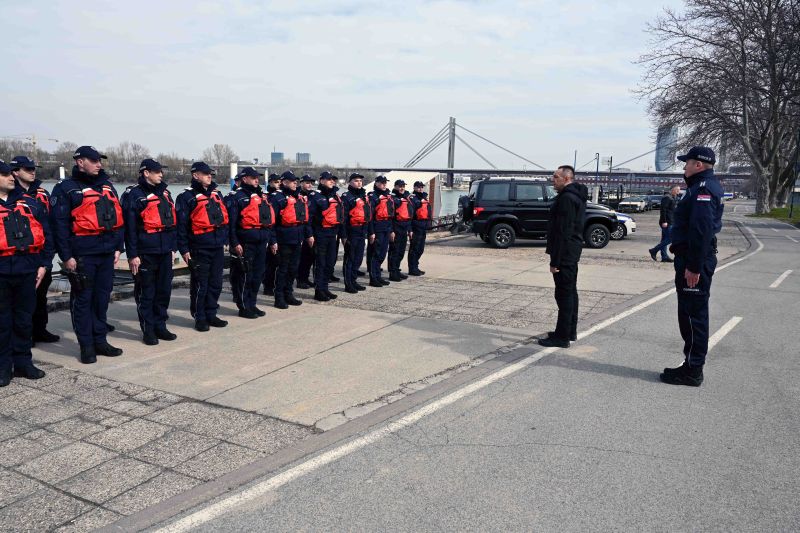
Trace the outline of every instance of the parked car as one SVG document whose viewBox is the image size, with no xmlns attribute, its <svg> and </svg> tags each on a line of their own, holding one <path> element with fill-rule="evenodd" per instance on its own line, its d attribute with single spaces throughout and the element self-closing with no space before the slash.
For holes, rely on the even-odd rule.
<svg viewBox="0 0 800 533">
<path fill-rule="evenodd" d="M 663 195 L 647 195 L 646 197 L 648 204 L 648 210 L 655 209 L 660 209 L 662 198 L 663 200 Z"/>
<path fill-rule="evenodd" d="M 463 202 L 468 208 L 464 210 L 465 222 L 471 221 L 473 232 L 486 242 L 498 248 L 506 248 L 513 244 L 516 239 L 545 239 L 547 235 L 547 227 L 550 208 L 556 196 L 555 188 L 547 181 L 521 178 L 496 178 L 492 177 L 472 182 L 469 194 Z M 586 218 L 584 229 L 584 244 L 591 248 L 604 248 L 611 239 L 611 233 L 618 228 L 618 220 L 615 212 L 609 208 L 587 201 Z"/>
<path fill-rule="evenodd" d="M 647 208 L 647 199 L 643 196 L 630 196 L 632 197 L 623 198 L 623 200 L 619 202 L 617 209 L 618 211 L 629 212 L 644 212 Z"/>
<path fill-rule="evenodd" d="M 617 228 L 611 234 L 611 240 L 618 240 L 623 239 L 630 234 L 634 233 L 636 230 L 636 224 L 635 219 L 631 216 L 617 212 L 618 224 Z"/>
</svg>

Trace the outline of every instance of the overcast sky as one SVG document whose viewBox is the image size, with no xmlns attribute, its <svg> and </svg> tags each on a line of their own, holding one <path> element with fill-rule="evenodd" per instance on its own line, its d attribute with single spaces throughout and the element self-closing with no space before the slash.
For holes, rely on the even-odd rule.
<svg viewBox="0 0 800 533">
<path fill-rule="evenodd" d="M 402 165 L 453 116 L 462 125 L 548 168 L 571 161 L 577 148 L 579 166 L 593 158 L 596 151 L 618 163 L 654 148 L 654 133 L 643 104 L 631 92 L 641 78 L 641 68 L 633 63 L 647 47 L 645 28 L 666 6 L 680 7 L 679 0 L 640 1 L 553 0 L 531 1 L 434 1 L 368 2 L 356 0 L 296 1 L 78 1 L 0 0 L 0 18 L 3 22 L 2 87 L 0 136 L 35 132 L 47 150 L 56 147 L 47 137 L 105 148 L 129 139 L 147 146 L 152 153 L 173 152 L 194 159 L 213 143 L 229 143 L 242 158 L 267 160 L 274 146 L 292 158 L 296 152 L 311 152 L 312 161 L 370 166 Z M 522 168 L 523 162 L 463 132 L 459 134 L 499 168 Z M 456 167 L 487 167 L 460 142 L 456 148 Z M 442 146 L 418 166 L 445 166 L 446 146 Z M 625 165 L 638 170 L 653 167 L 653 155 Z"/>
</svg>

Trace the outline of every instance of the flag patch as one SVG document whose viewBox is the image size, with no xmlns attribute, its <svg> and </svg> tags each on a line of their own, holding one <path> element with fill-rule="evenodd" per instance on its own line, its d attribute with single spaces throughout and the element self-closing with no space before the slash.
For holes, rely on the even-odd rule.
<svg viewBox="0 0 800 533">
<path fill-rule="evenodd" d="M 711 195 L 707 194 L 699 194 L 697 197 L 697 201 L 701 201 L 710 202 L 711 200 Z"/>
</svg>

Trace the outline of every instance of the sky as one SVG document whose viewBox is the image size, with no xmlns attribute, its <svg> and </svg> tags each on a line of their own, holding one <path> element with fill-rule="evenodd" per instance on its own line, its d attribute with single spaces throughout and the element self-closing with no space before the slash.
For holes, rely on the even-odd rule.
<svg viewBox="0 0 800 533">
<path fill-rule="evenodd" d="M 633 91 L 641 79 L 642 67 L 634 63 L 648 47 L 646 28 L 666 7 L 681 8 L 679 0 L 420 1 L 416 0 L 370 2 L 357 0 L 295 1 L 80 1 L 0 0 L 0 20 L 4 20 L 0 109 L 0 137 L 35 133 L 44 149 L 55 149 L 55 139 L 106 148 L 127 140 L 143 144 L 154 154 L 171 151 L 196 160 L 212 143 L 229 143 L 241 158 L 267 160 L 273 147 L 293 158 L 296 152 L 310 152 L 312 161 L 337 165 L 402 166 L 452 117 L 463 126 L 547 168 L 573 162 L 575 149 L 579 168 L 598 153 L 619 163 L 654 148 L 654 127 Z M 460 129 L 457 133 L 498 168 L 534 168 Z M 462 143 L 456 142 L 456 168 L 489 168 Z M 446 166 L 446 143 L 416 166 Z M 626 164 L 633 169 L 653 168 L 653 155 Z"/>
</svg>

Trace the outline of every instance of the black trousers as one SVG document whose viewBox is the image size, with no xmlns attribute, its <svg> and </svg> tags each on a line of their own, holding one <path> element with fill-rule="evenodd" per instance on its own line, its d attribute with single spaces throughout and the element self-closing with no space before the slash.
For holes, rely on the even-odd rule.
<svg viewBox="0 0 800 533">
<path fill-rule="evenodd" d="M 286 244 L 278 244 L 278 266 L 275 281 L 275 301 L 279 302 L 293 295 L 293 283 L 294 283 L 300 258 L 301 248 L 301 244 L 292 245 Z"/>
<path fill-rule="evenodd" d="M 388 263 L 389 272 L 396 274 L 400 272 L 401 268 L 401 264 L 405 254 L 408 241 L 408 232 L 404 230 L 396 229 L 394 241 L 389 244 Z"/>
<path fill-rule="evenodd" d="M 80 256 L 76 258 L 79 273 L 86 277 L 86 282 L 83 288 L 73 286 L 70 293 L 70 303 L 72 324 L 80 346 L 91 346 L 107 342 L 107 312 L 113 287 L 114 265 L 114 253 L 109 254 Z"/>
<path fill-rule="evenodd" d="M 315 260 L 314 277 L 315 289 L 319 291 L 325 291 L 329 290 L 329 284 L 330 276 L 333 272 L 337 257 L 337 235 L 318 235 L 315 239 Z"/>
<path fill-rule="evenodd" d="M 689 366 L 704 366 L 708 349 L 709 329 L 709 309 L 710 287 L 717 263 L 716 255 L 712 254 L 703 263 L 698 284 L 693 288 L 688 287 L 684 278 L 686 266 L 685 257 L 678 255 L 674 257 L 675 281 L 678 303 L 678 320 L 680 332 L 684 343 L 683 351 Z"/>
<path fill-rule="evenodd" d="M 215 248 L 201 248 L 190 250 L 192 261 L 190 284 L 190 310 L 193 317 L 198 321 L 208 321 L 217 315 L 219 297 L 222 291 L 224 262 L 224 250 L 222 246 Z"/>
<path fill-rule="evenodd" d="M 414 229 L 409 248 L 408 255 L 408 266 L 409 272 L 415 272 L 419 270 L 419 261 L 424 252 L 427 232 L 425 229 Z"/>
<path fill-rule="evenodd" d="M 309 281 L 310 279 L 311 269 L 315 261 L 315 252 L 314 247 L 310 246 L 306 240 L 304 240 L 301 246 L 300 256 L 297 275 L 297 279 L 300 281 Z"/>
<path fill-rule="evenodd" d="M 367 246 L 367 265 L 370 281 L 382 279 L 381 271 L 381 267 L 387 256 L 387 253 L 390 247 L 390 238 L 391 230 L 385 231 L 376 231 L 374 242 Z"/>
<path fill-rule="evenodd" d="M 36 272 L 21 274 L 0 275 L 0 369 L 10 371 L 13 365 L 20 368 L 31 364 L 32 360 L 31 350 L 32 342 L 32 318 L 35 306 L 35 286 Z"/>
<path fill-rule="evenodd" d="M 579 304 L 579 300 L 577 288 L 578 263 L 574 264 L 562 264 L 559 268 L 559 272 L 553 274 L 555 289 L 554 295 L 558 308 L 558 314 L 557 323 L 555 331 L 555 337 L 565 340 L 569 340 L 571 336 L 576 335 L 578 318 Z"/>
<path fill-rule="evenodd" d="M 47 296 L 49 288 L 52 282 L 52 268 L 47 268 L 45 275 L 36 291 L 36 305 L 33 314 L 33 335 L 44 333 L 48 323 Z"/>
<path fill-rule="evenodd" d="M 268 243 L 264 241 L 259 243 L 242 243 L 244 256 L 248 269 L 242 269 L 240 261 L 234 260 L 231 264 L 231 282 L 232 290 L 239 290 L 237 305 L 241 309 L 252 310 L 256 307 L 258 291 L 264 276 L 264 269 L 266 265 L 266 253 L 272 254 L 267 249 Z"/>
<path fill-rule="evenodd" d="M 166 322 L 168 318 L 168 309 L 171 297 L 173 274 L 172 261 L 173 257 L 171 252 L 162 254 L 139 254 L 141 262 L 138 273 L 134 278 L 134 296 L 137 306 L 137 310 L 140 326 L 143 332 L 152 332 L 166 328 Z"/>
<path fill-rule="evenodd" d="M 344 247 L 344 259 L 343 272 L 345 287 L 350 288 L 354 288 L 357 283 L 357 273 L 364 259 L 366 232 L 362 227 L 355 227 L 353 228 L 348 228 L 346 237 L 347 241 Z"/>
<path fill-rule="evenodd" d="M 272 254 L 271 252 L 266 255 L 265 268 L 263 279 L 263 286 L 265 291 L 274 291 L 278 264 L 278 254 Z"/>
</svg>

